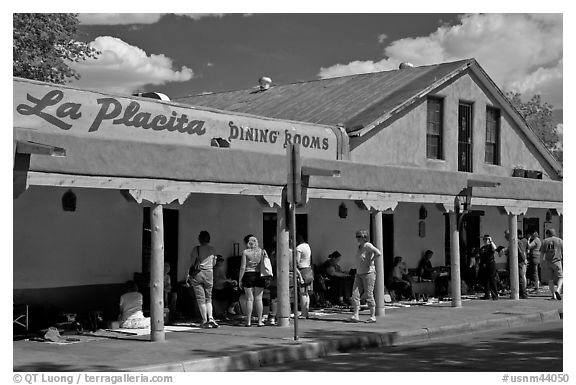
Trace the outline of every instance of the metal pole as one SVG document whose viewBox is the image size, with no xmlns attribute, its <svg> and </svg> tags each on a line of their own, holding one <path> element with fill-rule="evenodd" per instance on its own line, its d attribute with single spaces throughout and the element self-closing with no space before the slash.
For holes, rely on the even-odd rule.
<svg viewBox="0 0 576 385">
<path fill-rule="evenodd" d="M 151 227 L 151 242 L 152 248 L 150 272 L 151 270 L 150 283 L 150 295 L 151 329 L 151 341 L 160 342 L 165 341 L 164 322 L 163 283 L 164 255 L 164 240 L 163 217 L 163 206 L 158 204 L 154 204 L 150 211 Z"/>
<path fill-rule="evenodd" d="M 511 290 L 510 297 L 512 299 L 519 300 L 519 278 L 518 255 L 517 221 L 517 215 L 513 214 L 509 214 L 509 250 L 510 282 L 510 286 Z"/>
<path fill-rule="evenodd" d="M 451 241 L 451 285 L 452 307 L 462 307 L 461 293 L 460 264 L 459 234 L 459 222 L 460 216 L 458 212 L 459 210 L 456 206 L 454 212 L 450 212 Z"/>
<path fill-rule="evenodd" d="M 383 254 L 376 259 L 376 286 L 375 284 L 376 315 L 384 317 L 385 315 L 385 304 L 384 297 L 385 293 L 384 276 L 384 256 Z M 376 248 L 382 252 L 383 252 L 383 235 L 382 212 L 380 211 L 370 213 L 373 219 L 373 224 L 372 235 Z"/>
<path fill-rule="evenodd" d="M 290 203 L 290 231 L 292 242 L 292 258 L 293 278 L 294 300 L 294 340 L 297 341 L 298 339 L 298 297 L 299 289 L 298 291 L 297 268 L 297 261 L 296 238 L 296 208 L 294 203 Z"/>
</svg>

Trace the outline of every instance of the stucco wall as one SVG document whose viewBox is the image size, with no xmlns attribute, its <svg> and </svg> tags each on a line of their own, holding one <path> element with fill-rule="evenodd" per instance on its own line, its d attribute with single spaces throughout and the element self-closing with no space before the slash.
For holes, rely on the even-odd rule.
<svg viewBox="0 0 576 385">
<path fill-rule="evenodd" d="M 394 231 L 395 255 L 402 256 L 408 268 L 416 268 L 420 259 L 426 250 L 430 248 L 434 253 L 431 261 L 434 267 L 444 265 L 445 257 L 445 248 L 444 244 L 445 230 L 444 214 L 434 205 L 423 205 L 427 211 L 427 218 L 424 220 L 425 224 L 425 237 L 419 237 L 419 210 L 422 204 L 406 203 L 399 203 L 394 212 Z"/>
<path fill-rule="evenodd" d="M 256 199 L 251 196 L 217 195 L 202 194 L 191 194 L 183 206 L 179 208 L 179 218 L 180 222 L 179 229 L 179 253 L 178 280 L 184 280 L 190 263 L 190 255 L 193 249 L 198 243 L 197 239 L 200 231 L 205 230 L 211 234 L 211 245 L 215 247 L 217 253 L 222 255 L 226 258 L 233 255 L 233 246 L 235 242 L 240 244 L 240 253 L 245 247 L 243 241 L 244 236 L 250 233 L 255 235 L 261 243 L 262 239 L 262 210 Z"/>
<path fill-rule="evenodd" d="M 125 200 L 118 191 L 94 190 L 75 188 L 73 190 L 77 197 L 77 208 L 75 212 L 66 212 L 62 210 L 61 197 L 68 189 L 52 187 L 42 187 L 32 186 L 17 199 L 13 200 L 13 279 L 14 289 L 42 288 L 114 283 L 120 283 L 132 278 L 134 271 L 139 271 L 141 264 L 141 248 L 142 214 L 138 206 Z"/>
<path fill-rule="evenodd" d="M 313 256 L 316 264 L 320 263 L 326 260 L 328 255 L 334 251 L 338 251 L 342 254 L 341 265 L 343 269 L 347 271 L 354 266 L 354 259 L 357 246 L 357 242 L 355 236 L 356 231 L 360 229 L 366 229 L 370 231 L 369 227 L 370 223 L 370 215 L 368 211 L 360 209 L 353 201 L 327 200 L 320 200 L 312 199 L 307 206 L 308 210 L 308 230 L 309 238 L 308 240 L 313 252 Z M 347 218 L 340 218 L 338 214 L 338 207 L 343 201 L 347 208 Z"/>
<path fill-rule="evenodd" d="M 449 171 L 457 171 L 458 113 L 458 105 L 460 101 L 473 104 L 473 173 L 506 176 L 511 176 L 513 166 L 521 166 L 527 169 L 544 171 L 544 178 L 549 178 L 551 170 L 542 157 L 505 112 L 501 108 L 501 166 L 485 164 L 486 106 L 499 107 L 470 76 L 464 75 L 433 94 L 444 99 L 444 127 L 443 144 L 444 160 L 426 159 L 426 123 L 427 105 L 425 100 L 385 127 L 372 136 L 368 134 L 365 139 L 351 139 L 361 144 L 351 150 L 351 159 L 356 162 L 380 165 L 404 165 Z"/>
</svg>

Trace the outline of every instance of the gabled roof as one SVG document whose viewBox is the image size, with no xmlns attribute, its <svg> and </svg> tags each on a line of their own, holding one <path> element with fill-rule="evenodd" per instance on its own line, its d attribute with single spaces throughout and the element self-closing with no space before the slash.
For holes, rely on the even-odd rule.
<svg viewBox="0 0 576 385">
<path fill-rule="evenodd" d="M 510 116 L 557 174 L 562 178 L 562 167 L 551 154 L 519 113 L 474 58 L 458 61 L 433 65 L 302 82 L 283 85 L 276 85 L 264 91 L 253 89 L 204 94 L 173 99 L 174 101 L 197 106 L 204 106 L 224 110 L 248 113 L 267 117 L 307 122 L 334 126 L 341 125 L 350 136 L 362 136 L 374 129 L 381 128 L 386 125 L 387 121 L 414 105 L 449 81 L 466 73 L 473 73 L 475 77 Z"/>
<path fill-rule="evenodd" d="M 350 132 L 367 126 L 383 115 L 425 90 L 431 85 L 441 82 L 467 68 L 472 59 L 399 70 L 371 73 L 273 86 L 267 90 L 251 89 L 198 95 L 172 99 L 178 102 L 199 106 L 204 106 L 226 110 L 249 113 L 262 116 L 308 122 L 335 126 L 341 124 Z"/>
</svg>

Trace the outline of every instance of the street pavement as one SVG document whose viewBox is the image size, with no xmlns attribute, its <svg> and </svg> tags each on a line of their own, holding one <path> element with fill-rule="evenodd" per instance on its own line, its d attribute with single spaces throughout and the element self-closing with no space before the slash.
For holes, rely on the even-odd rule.
<svg viewBox="0 0 576 385">
<path fill-rule="evenodd" d="M 394 346 L 420 341 L 433 341 L 446 337 L 489 329 L 513 329 L 521 326 L 556 321 L 562 318 L 562 301 L 551 301 L 542 296 L 523 300 L 513 300 L 501 297 L 500 301 L 465 299 L 461 308 L 452 308 L 450 302 L 404 307 L 386 308 L 385 316 L 379 317 L 377 323 L 346 323 L 351 313 L 327 313 L 315 312 L 314 319 L 299 320 L 299 340 L 293 341 L 293 327 L 285 328 L 269 326 L 248 328 L 233 324 L 223 325 L 216 329 L 191 328 L 166 333 L 166 342 L 149 342 L 149 335 L 129 337 L 84 335 L 79 342 L 62 345 L 29 340 L 13 341 L 13 371 L 145 371 L 168 372 L 197 371 L 240 371 L 297 360 L 323 357 L 330 353 L 382 346 Z M 364 312 L 360 319 L 369 318 Z"/>
<path fill-rule="evenodd" d="M 249 371 L 292 372 L 500 372 L 528 372 L 561 373 L 563 369 L 563 321 L 553 321 L 541 324 L 532 324 L 512 329 L 499 329 L 446 337 L 439 340 L 413 343 L 400 346 L 388 346 L 342 353 L 336 353 L 314 359 L 287 362 L 249 370 Z"/>
</svg>

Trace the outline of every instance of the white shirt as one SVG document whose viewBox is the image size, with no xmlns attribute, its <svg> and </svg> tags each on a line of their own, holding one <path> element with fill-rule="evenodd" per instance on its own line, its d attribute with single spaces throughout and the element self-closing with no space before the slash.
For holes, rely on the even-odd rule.
<svg viewBox="0 0 576 385">
<path fill-rule="evenodd" d="M 303 244 L 298 245 L 296 249 L 297 251 L 297 264 L 299 269 L 305 268 L 311 266 L 311 249 L 308 243 L 301 243 Z"/>
</svg>

